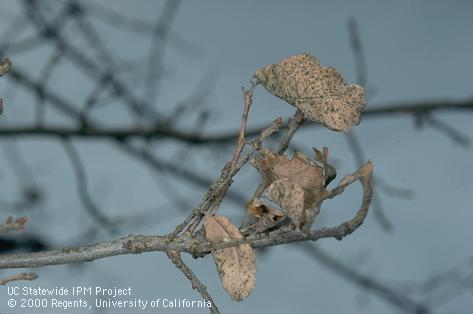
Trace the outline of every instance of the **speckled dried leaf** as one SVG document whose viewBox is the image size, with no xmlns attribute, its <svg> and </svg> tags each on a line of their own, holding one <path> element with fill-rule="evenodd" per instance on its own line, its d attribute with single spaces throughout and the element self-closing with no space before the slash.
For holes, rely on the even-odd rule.
<svg viewBox="0 0 473 314">
<path fill-rule="evenodd" d="M 305 199 L 304 194 L 304 190 L 296 183 L 290 181 L 286 179 L 281 179 L 273 182 L 270 186 L 265 189 L 264 196 L 278 204 L 282 208 L 286 211 L 288 215 L 295 224 L 300 227 L 304 224 L 305 220 L 304 201 Z"/>
<path fill-rule="evenodd" d="M 254 75 L 258 82 L 264 85 L 269 92 L 301 110 L 310 119 L 323 124 L 333 130 L 347 132 L 354 125 L 359 124 L 361 112 L 365 104 L 364 91 L 362 87 L 354 84 L 349 86 L 334 68 L 322 66 L 317 59 L 306 53 L 304 53 L 283 59 L 280 63 L 266 66 L 257 70 Z"/>
<path fill-rule="evenodd" d="M 247 204 L 247 210 L 249 214 L 257 218 L 257 221 L 251 225 L 251 230 L 257 232 L 261 232 L 266 230 L 276 225 L 280 222 L 286 217 L 283 213 L 276 209 L 262 202 L 261 200 L 254 198 Z"/>
<path fill-rule="evenodd" d="M 11 68 L 11 61 L 9 59 L 5 59 L 5 60 L 1 62 L 0 67 L 0 77 L 7 73 Z"/>
<path fill-rule="evenodd" d="M 254 249 L 248 244 L 241 244 L 241 245 L 218 250 L 212 252 L 223 287 L 234 300 L 241 301 L 249 295 L 255 286 L 256 266 L 256 261 Z M 219 244 L 233 240 L 237 240 L 243 237 L 237 227 L 232 224 L 229 219 L 223 216 L 207 216 L 204 221 L 204 226 L 206 237 L 212 244 Z"/>
</svg>

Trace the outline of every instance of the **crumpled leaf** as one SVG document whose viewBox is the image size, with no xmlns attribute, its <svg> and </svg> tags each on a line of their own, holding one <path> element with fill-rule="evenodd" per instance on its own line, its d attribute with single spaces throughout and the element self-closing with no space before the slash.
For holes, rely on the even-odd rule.
<svg viewBox="0 0 473 314">
<path fill-rule="evenodd" d="M 8 59 L 6 59 L 0 63 L 0 77 L 7 73 L 10 70 L 11 66 L 11 61 Z"/>
<path fill-rule="evenodd" d="M 216 250 L 212 253 L 223 287 L 234 300 L 241 301 L 249 295 L 255 286 L 256 277 L 256 264 L 255 251 L 250 245 L 245 243 L 237 246 Z M 243 237 L 239 230 L 225 216 L 207 216 L 204 221 L 204 226 L 206 237 L 212 244 L 219 244 L 230 241 L 240 239 Z"/>
<path fill-rule="evenodd" d="M 308 231 L 317 215 L 320 208 L 320 203 L 328 194 L 326 187 L 330 181 L 334 179 L 336 174 L 335 168 L 328 163 L 328 149 L 324 148 L 323 152 L 315 150 L 316 155 L 315 161 L 310 159 L 302 153 L 298 151 L 291 160 L 285 155 L 277 155 L 265 148 L 260 149 L 261 157 L 253 159 L 251 162 L 258 170 L 263 180 L 265 187 L 264 196 L 279 205 L 298 227 L 304 231 Z"/>
<path fill-rule="evenodd" d="M 272 64 L 259 69 L 255 72 L 254 77 L 272 94 L 284 100 L 302 111 L 309 119 L 323 124 L 330 129 L 337 131 L 348 132 L 353 125 L 359 124 L 361 112 L 365 104 L 363 87 L 356 85 L 348 85 L 341 76 L 334 68 L 322 66 L 317 59 L 307 53 L 303 53 L 284 59 L 277 64 Z"/>
<path fill-rule="evenodd" d="M 318 149 L 314 148 L 313 149 L 315 153 L 315 160 L 318 162 L 322 163 L 322 165 L 324 169 L 324 175 L 325 181 L 324 185 L 325 187 L 332 181 L 336 178 L 337 173 L 335 167 L 328 163 L 328 149 L 327 147 L 323 147 L 323 152 L 320 152 Z"/>
<path fill-rule="evenodd" d="M 253 165 L 257 168 L 264 182 L 267 187 L 277 180 L 284 179 L 290 182 L 298 184 L 304 190 L 304 208 L 310 207 L 321 195 L 325 193 L 325 179 L 324 168 L 316 163 L 300 152 L 296 152 L 292 159 L 288 159 L 287 155 L 275 155 L 269 150 L 264 148 L 259 151 L 263 157 L 251 160 Z"/>
<path fill-rule="evenodd" d="M 262 232 L 274 226 L 280 222 L 287 216 L 278 210 L 267 205 L 260 200 L 255 198 L 248 202 L 247 206 L 247 210 L 249 214 L 257 218 L 256 222 L 250 226 L 252 231 L 258 232 Z"/>
<path fill-rule="evenodd" d="M 286 211 L 288 215 L 297 226 L 300 227 L 304 224 L 305 220 L 304 203 L 304 190 L 296 183 L 290 181 L 286 179 L 281 179 L 273 182 L 270 186 L 265 189 L 264 196 L 278 204 L 282 208 Z"/>
</svg>

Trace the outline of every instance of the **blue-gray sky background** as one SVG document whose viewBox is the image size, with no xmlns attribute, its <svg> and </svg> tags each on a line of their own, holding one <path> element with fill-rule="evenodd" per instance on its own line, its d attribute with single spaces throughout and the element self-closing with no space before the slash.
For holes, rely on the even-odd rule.
<svg viewBox="0 0 473 314">
<path fill-rule="evenodd" d="M 164 59 L 165 75 L 156 106 L 162 112 L 171 112 L 177 102 L 186 100 L 203 78 L 210 75 L 211 93 L 202 106 L 211 112 L 212 120 L 205 129 L 206 134 L 238 130 L 242 107 L 241 86 L 247 86 L 252 74 L 259 67 L 302 52 L 310 52 L 323 64 L 337 68 L 349 83 L 357 79 L 355 60 L 350 44 L 347 22 L 350 17 L 357 19 L 367 63 L 369 106 L 439 99 L 461 100 L 473 96 L 473 1 L 183 1 L 172 29 L 195 47 L 188 52 L 167 44 Z M 318 245 L 361 272 L 402 290 L 403 284 L 424 281 L 434 274 L 456 269 L 471 273 L 473 250 L 473 178 L 472 149 L 458 145 L 439 131 L 431 128 L 416 129 L 411 116 L 366 118 L 354 131 L 360 140 L 366 156 L 373 161 L 376 175 L 391 185 L 412 189 L 416 195 L 410 201 L 383 195 L 384 210 L 395 228 L 391 233 L 384 232 L 371 213 L 361 228 L 342 241 L 322 240 Z M 317 263 L 296 244 L 271 248 L 258 256 L 257 285 L 250 297 L 241 303 L 233 302 L 222 289 L 211 257 L 195 260 L 185 257 L 206 286 L 223 313 L 385 313 L 397 310 Z M 156 208 L 150 219 L 127 229 L 123 233 L 163 234 L 171 230 L 188 214 L 172 205 L 155 180 L 169 180 L 189 202 L 189 209 L 198 201 L 206 189 L 184 184 L 182 180 L 156 175 L 146 167 L 118 151 L 104 140 L 75 140 L 86 166 L 93 197 L 108 214 L 124 215 Z M 27 234 L 39 235 L 54 245 L 80 245 L 80 238 L 92 221 L 84 212 L 77 196 L 74 173 L 62 147 L 55 139 L 20 139 L 17 144 L 34 172 L 35 181 L 46 189 L 47 198 L 41 209 L 30 213 Z M 47 287 L 80 285 L 131 286 L 135 296 L 148 299 L 157 297 L 201 299 L 180 272 L 160 252 L 109 258 L 78 267 L 66 266 L 38 268 L 39 279 L 26 285 Z M 340 178 L 357 167 L 344 135 L 319 128 L 304 128 L 294 139 L 295 145 L 310 154 L 312 146 L 328 146 L 337 164 Z M 0 126 L 30 124 L 34 117 L 34 98 L 15 86 L 12 80 L 0 79 L 0 92 L 7 106 L 0 120 Z M 111 51 L 124 58 L 141 58 L 149 52 L 149 38 L 116 29 L 104 23 L 94 22 Z M 64 62 L 50 79 L 50 86 L 79 105 L 93 87 L 77 69 Z M 289 117 L 294 109 L 259 87 L 255 93 L 249 126 L 259 126 L 279 116 Z M 220 151 L 192 147 L 183 163 L 214 180 L 232 152 L 231 146 Z M 341 198 L 334 200 L 324 209 L 317 226 L 332 225 L 351 216 L 358 206 L 360 187 L 353 187 Z M 153 23 L 160 13 L 161 1 L 120 1 L 99 1 L 101 5 Z M 36 77 L 40 68 L 51 53 L 51 46 L 46 44 L 27 53 L 9 54 L 15 66 Z M 473 313 L 473 291 L 471 287 L 434 311 L 436 313 Z M 17 180 L 0 154 L 0 199 L 13 201 L 18 193 Z M 105 125 L 121 125 L 132 122 L 123 106 L 109 105 L 93 115 Z M 473 139 L 472 113 L 439 113 L 434 115 Z M 249 165 L 236 179 L 233 188 L 250 197 L 258 182 L 256 171 Z M 2 0 L 0 15 L 0 35 L 21 11 L 20 2 Z M 220 211 L 237 222 L 243 210 L 226 200 Z M 175 143 L 164 141 L 154 147 L 161 156 L 171 156 L 177 149 Z M 6 308 L 6 287 L 0 289 L 0 312 L 23 313 Z M 47 122 L 69 123 L 53 112 L 47 115 Z M 190 131 L 196 121 L 188 119 L 178 125 Z M 96 241 L 110 239 L 109 235 L 100 233 Z M 34 33 L 30 26 L 18 38 Z M 83 39 L 78 36 L 70 39 L 79 45 Z M 63 30 L 74 37 L 74 28 Z M 2 270 L 0 277 L 15 273 Z M 138 81 L 136 92 L 144 90 Z M 43 313 L 63 313 L 48 310 Z"/>
</svg>

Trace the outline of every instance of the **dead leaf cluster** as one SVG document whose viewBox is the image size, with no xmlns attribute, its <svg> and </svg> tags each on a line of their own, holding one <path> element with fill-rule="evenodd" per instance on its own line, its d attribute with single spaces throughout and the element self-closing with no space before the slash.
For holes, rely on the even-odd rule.
<svg viewBox="0 0 473 314">
<path fill-rule="evenodd" d="M 346 232 L 351 233 L 360 225 L 366 215 L 371 196 L 370 181 L 372 170 L 370 163 L 351 176 L 347 176 L 338 187 L 332 190 L 327 190 L 327 186 L 336 176 L 336 170 L 328 161 L 328 150 L 325 146 L 322 151 L 314 149 L 315 154 L 313 159 L 298 151 L 291 158 L 283 154 L 277 154 L 266 148 L 259 147 L 260 156 L 251 160 L 252 165 L 257 169 L 262 179 L 262 184 L 246 207 L 246 211 L 255 223 L 243 225 L 241 231 L 230 222 L 227 217 L 206 215 L 204 221 L 205 236 L 215 247 L 231 241 L 243 239 L 242 231 L 245 235 L 257 235 L 268 231 L 281 230 L 284 223 L 290 224 L 308 236 L 312 225 L 320 210 L 321 202 L 340 194 L 348 184 L 360 179 L 364 187 L 364 202 L 356 217 L 341 227 L 341 232 L 335 232 L 340 239 Z M 303 123 L 305 117 L 320 123 L 333 130 L 347 132 L 354 125 L 359 124 L 361 112 L 365 104 L 363 88 L 357 85 L 349 85 L 335 69 L 321 65 L 317 59 L 305 53 L 287 58 L 276 64 L 272 64 L 257 70 L 254 75 L 257 84 L 261 84 L 272 94 L 284 100 L 298 109 L 297 114 Z M 244 243 L 221 249 L 213 249 L 212 253 L 223 287 L 234 300 L 241 300 L 247 297 L 255 286 L 256 267 L 255 250 L 248 244 Z M 244 146 L 244 133 L 252 92 L 247 91 L 249 99 L 245 98 L 245 108 L 239 142 L 231 164 L 235 164 Z M 297 128 L 288 131 L 287 144 Z M 365 173 L 365 168 L 370 170 Z"/>
<path fill-rule="evenodd" d="M 315 160 L 312 160 L 301 152 L 297 152 L 291 160 L 285 155 L 279 154 L 275 154 L 268 149 L 264 148 L 260 150 L 261 157 L 251 160 L 252 164 L 256 167 L 260 174 L 266 187 L 263 196 L 279 205 L 293 222 L 303 231 L 308 231 L 313 222 L 313 212 L 318 210 L 320 203 L 327 195 L 327 190 L 325 189 L 329 182 L 335 178 L 336 174 L 335 168 L 327 162 L 328 150 L 326 147 L 323 153 L 314 149 L 316 154 Z"/>
</svg>

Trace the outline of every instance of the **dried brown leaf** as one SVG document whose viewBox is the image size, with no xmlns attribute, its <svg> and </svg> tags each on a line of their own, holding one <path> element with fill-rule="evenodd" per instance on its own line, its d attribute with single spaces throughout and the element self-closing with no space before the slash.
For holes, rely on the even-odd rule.
<svg viewBox="0 0 473 314">
<path fill-rule="evenodd" d="M 281 179 L 273 182 L 270 186 L 265 189 L 264 196 L 268 198 L 276 203 L 287 212 L 288 215 L 297 226 L 299 227 L 304 224 L 305 220 L 304 201 L 305 199 L 304 194 L 304 190 L 296 183 L 290 181 L 286 179 Z"/>
<path fill-rule="evenodd" d="M 251 225 L 251 229 L 257 232 L 261 232 L 266 230 L 274 226 L 280 222 L 286 217 L 283 213 L 276 209 L 265 204 L 261 201 L 257 199 L 252 199 L 247 205 L 247 210 L 249 214 L 257 218 L 257 222 Z"/>
<path fill-rule="evenodd" d="M 325 192 L 325 177 L 324 168 L 313 161 L 303 154 L 298 151 L 291 160 L 285 155 L 275 155 L 269 150 L 264 148 L 260 151 L 263 157 L 252 160 L 252 164 L 257 168 L 267 187 L 277 180 L 283 179 L 296 184 L 304 190 L 304 208 L 311 207 Z"/>
<path fill-rule="evenodd" d="M 239 301 L 247 297 L 251 292 L 255 286 L 256 266 L 256 261 L 254 249 L 250 245 L 245 243 L 237 246 L 216 250 L 212 252 L 213 257 L 224 289 L 228 292 L 232 299 Z M 239 230 L 225 216 L 207 216 L 204 221 L 204 226 L 206 237 L 212 244 L 219 244 L 233 240 L 237 240 L 243 237 Z"/>
<path fill-rule="evenodd" d="M 301 110 L 310 119 L 323 124 L 333 130 L 347 132 L 354 125 L 359 124 L 361 112 L 365 104 L 363 87 L 356 85 L 348 85 L 341 76 L 334 68 L 322 66 L 317 59 L 306 53 L 304 53 L 283 59 L 280 63 L 266 66 L 257 70 L 254 76 L 269 92 Z"/>
<path fill-rule="evenodd" d="M 284 217 L 284 214 L 280 212 L 280 211 L 265 204 L 259 200 L 257 199 L 252 199 L 247 205 L 247 209 L 250 214 L 258 218 L 262 218 L 266 216 L 273 217 L 280 217 L 280 218 Z"/>
<path fill-rule="evenodd" d="M 10 70 L 11 66 L 11 61 L 8 59 L 6 59 L 0 63 L 0 77 L 7 73 Z"/>
<path fill-rule="evenodd" d="M 323 147 L 323 152 L 320 152 L 318 149 L 314 148 L 313 149 L 315 153 L 315 160 L 321 163 L 324 169 L 324 175 L 325 181 L 324 185 L 325 187 L 332 181 L 336 178 L 337 173 L 335 167 L 331 165 L 328 161 L 328 156 L 329 152 L 327 147 Z"/>
</svg>

